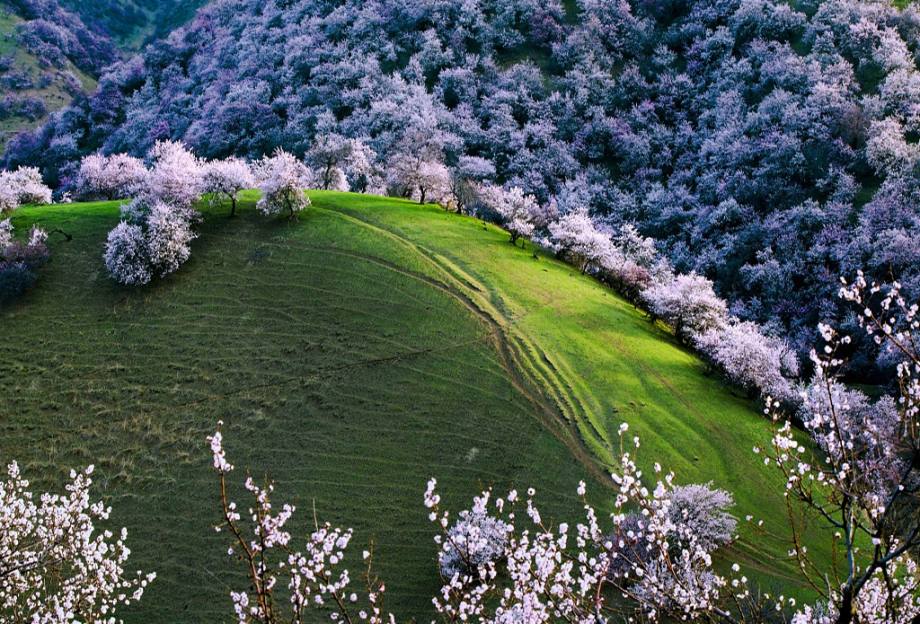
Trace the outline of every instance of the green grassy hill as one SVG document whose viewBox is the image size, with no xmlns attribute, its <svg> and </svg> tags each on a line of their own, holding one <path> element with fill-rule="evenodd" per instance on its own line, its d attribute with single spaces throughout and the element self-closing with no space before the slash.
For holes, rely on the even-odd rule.
<svg viewBox="0 0 920 624">
<path fill-rule="evenodd" d="M 17 229 L 36 223 L 71 234 L 72 242 L 52 234 L 53 260 L 32 292 L 1 315 L 0 461 L 17 458 L 40 487 L 62 478 L 68 468 L 96 462 L 98 490 L 114 505 L 113 522 L 129 526 L 134 565 L 160 575 L 129 622 L 224 622 L 230 613 L 227 592 L 242 571 L 227 562 L 225 538 L 209 528 L 217 521 L 216 488 L 204 439 L 219 418 L 225 420 L 231 462 L 277 479 L 279 497 L 296 502 L 303 520 L 314 503 L 320 517 L 356 528 L 356 550 L 375 539 L 381 575 L 388 580 L 389 607 L 403 618 L 426 615 L 437 584 L 434 543 L 420 498 L 428 477 L 438 477 L 447 504 L 457 510 L 485 485 L 538 485 L 546 514 L 570 521 L 578 518 L 575 484 L 587 477 L 598 505 L 609 508 L 609 481 L 603 476 L 618 425 L 625 420 L 643 439 L 641 461 L 674 467 L 681 482 L 710 481 L 735 493 L 739 518 L 752 513 L 779 535 L 786 522 L 777 480 L 750 452 L 769 439 L 769 429 L 751 403 L 727 390 L 702 364 L 626 302 L 565 264 L 509 245 L 505 232 L 477 220 L 393 199 L 318 192 L 298 223 L 261 218 L 248 197 L 240 217 L 228 220 L 225 207 L 209 208 L 190 262 L 173 276 L 142 290 L 123 290 L 107 279 L 100 257 L 107 232 L 118 220 L 118 203 L 26 208 L 14 214 Z M 753 534 L 743 522 L 744 543 L 733 552 L 765 582 L 788 584 L 790 572 L 781 540 Z"/>
</svg>

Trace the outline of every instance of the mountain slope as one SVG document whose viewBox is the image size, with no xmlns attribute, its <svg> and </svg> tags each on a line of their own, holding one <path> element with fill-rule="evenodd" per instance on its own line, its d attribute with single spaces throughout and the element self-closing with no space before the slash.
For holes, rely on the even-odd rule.
<svg viewBox="0 0 920 624">
<path fill-rule="evenodd" d="M 208 0 L 96 0 L 89 2 L 82 0 L 59 0 L 62 6 L 79 15 L 85 23 L 109 34 L 124 47 L 136 49 L 154 38 L 164 37 L 191 19 L 197 9 Z"/>
<path fill-rule="evenodd" d="M 47 120 L 51 113 L 69 106 L 75 98 L 92 93 L 96 87 L 96 79 L 105 67 L 116 59 L 116 52 L 108 38 L 87 28 L 77 16 L 61 10 L 56 4 L 35 2 L 0 2 L 0 150 L 17 133 L 36 128 Z"/>
<path fill-rule="evenodd" d="M 60 478 L 69 467 L 95 462 L 101 491 L 115 508 L 114 522 L 129 526 L 133 567 L 158 570 L 159 578 L 128 622 L 214 622 L 228 615 L 227 587 L 241 572 L 226 561 L 224 539 L 209 528 L 218 518 L 204 437 L 220 418 L 227 422 L 227 445 L 234 463 L 277 478 L 279 495 L 298 504 L 300 519 L 308 519 L 313 503 L 321 517 L 355 527 L 359 546 L 374 538 L 380 571 L 389 584 L 388 607 L 403 616 L 425 618 L 437 583 L 434 546 L 420 497 L 427 477 L 438 477 L 448 506 L 463 507 L 482 486 L 538 485 L 546 514 L 573 522 L 580 510 L 574 484 L 585 477 L 600 508 L 610 508 L 610 481 L 603 475 L 617 427 L 624 421 L 644 439 L 640 459 L 647 468 L 655 459 L 678 470 L 679 481 L 711 481 L 737 495 L 737 515 L 764 518 L 771 534 L 783 534 L 781 484 L 749 450 L 768 441 L 769 429 L 750 404 L 707 375 L 702 364 L 610 291 L 561 262 L 508 245 L 505 232 L 476 220 L 392 199 L 314 192 L 313 203 L 296 224 L 257 216 L 250 195 L 238 219 L 226 219 L 226 207 L 205 208 L 206 219 L 190 262 L 171 278 L 138 292 L 117 288 L 106 278 L 100 256 L 106 233 L 118 220 L 117 203 L 28 208 L 14 214 L 17 229 L 35 223 L 73 235 L 71 243 L 52 235 L 53 259 L 33 292 L 0 316 L 5 333 L 0 345 L 0 370 L 6 382 L 0 405 L 0 459 L 17 458 L 39 486 Z M 740 523 L 745 542 L 733 552 L 759 578 L 793 592 L 783 544 Z"/>
</svg>

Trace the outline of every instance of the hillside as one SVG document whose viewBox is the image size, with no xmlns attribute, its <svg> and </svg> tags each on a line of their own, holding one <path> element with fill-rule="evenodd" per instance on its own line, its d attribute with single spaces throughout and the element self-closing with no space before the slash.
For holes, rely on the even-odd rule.
<svg viewBox="0 0 920 624">
<path fill-rule="evenodd" d="M 779 484 L 750 451 L 768 439 L 769 429 L 750 402 L 730 392 L 695 359 L 629 304 L 565 264 L 509 245 L 506 233 L 481 221 L 398 200 L 315 191 L 312 205 L 295 224 L 257 216 L 250 194 L 238 219 L 226 219 L 226 207 L 204 208 L 206 218 L 191 261 L 172 277 L 137 292 L 118 288 L 106 277 L 100 256 L 106 233 L 118 220 L 118 203 L 84 204 L 23 209 L 13 214 L 17 229 L 35 223 L 73 236 L 51 235 L 53 258 L 34 291 L 1 315 L 0 368 L 6 383 L 0 401 L 0 458 L 17 458 L 40 486 L 60 478 L 71 467 L 96 461 L 99 489 L 114 507 L 113 522 L 129 526 L 133 565 L 160 575 L 129 622 L 217 622 L 229 612 L 225 580 L 236 571 L 226 560 L 224 538 L 209 528 L 219 518 L 204 436 L 223 418 L 234 463 L 275 477 L 280 495 L 297 503 L 302 518 L 315 506 L 321 517 L 356 528 L 358 545 L 375 538 L 381 575 L 388 580 L 389 608 L 404 615 L 426 615 L 438 585 L 434 549 L 421 498 L 426 478 L 437 476 L 448 504 L 458 509 L 484 485 L 540 485 L 545 511 L 562 520 L 578 514 L 574 485 L 587 475 L 597 504 L 610 508 L 603 468 L 621 421 L 643 438 L 643 457 L 674 467 L 682 482 L 711 482 L 736 494 L 738 516 L 756 515 L 774 536 L 787 532 Z M 784 545 L 742 523 L 743 542 L 734 553 L 766 583 L 789 579 Z"/>
<path fill-rule="evenodd" d="M 374 150 L 383 172 L 405 152 L 432 154 L 452 168 L 465 156 L 483 157 L 495 165 L 497 183 L 518 186 L 544 203 L 556 202 L 562 213 L 586 208 L 604 226 L 636 225 L 682 273 L 694 271 L 711 279 L 739 319 L 758 322 L 790 340 L 805 363 L 819 323 L 845 313 L 836 300 L 836 278 L 863 270 L 876 279 L 898 278 L 908 293 L 920 292 L 920 263 L 911 244 L 920 228 L 914 209 L 920 160 L 916 103 L 920 97 L 920 20 L 915 6 L 898 9 L 888 0 L 729 0 L 604 2 L 597 0 L 486 0 L 470 3 L 413 0 L 260 2 L 256 0 L 214 0 L 173 35 L 144 49 L 141 61 L 111 67 L 96 94 L 63 117 L 10 145 L 3 164 L 40 166 L 50 184 L 69 186 L 75 159 L 98 150 L 144 155 L 158 139 L 181 139 L 200 156 L 258 158 L 280 147 L 303 157 L 321 135 L 331 133 L 365 140 Z M 863 379 L 882 376 L 874 346 L 860 343 L 854 368 Z"/>
<path fill-rule="evenodd" d="M 0 105 L 0 150 L 4 149 L 8 141 L 19 132 L 35 129 L 48 120 L 49 115 L 70 105 L 75 97 L 92 93 L 96 87 L 96 79 L 106 65 L 115 60 L 115 52 L 107 38 L 91 31 L 76 17 L 58 10 L 49 14 L 34 7 L 14 7 L 0 2 Z"/>
<path fill-rule="evenodd" d="M 81 0 L 61 0 L 61 5 L 79 15 L 83 21 L 109 34 L 123 47 L 137 49 L 154 38 L 165 36 L 188 21 L 199 7 L 205 4 L 206 0 L 111 0 L 88 2 Z"/>
</svg>

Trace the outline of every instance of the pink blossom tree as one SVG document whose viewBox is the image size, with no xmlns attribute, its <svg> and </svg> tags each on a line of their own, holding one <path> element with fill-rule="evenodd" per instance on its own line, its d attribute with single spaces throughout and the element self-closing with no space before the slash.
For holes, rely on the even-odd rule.
<svg viewBox="0 0 920 624">
<path fill-rule="evenodd" d="M 143 188 L 148 172 L 142 160 L 125 154 L 115 154 L 107 157 L 101 154 L 92 154 L 84 158 L 81 162 L 77 181 L 78 195 L 85 198 L 119 199 L 131 196 Z"/>
<path fill-rule="evenodd" d="M 160 202 L 171 205 L 184 212 L 191 218 L 193 214 L 193 205 L 203 194 L 203 169 L 201 161 L 181 142 L 169 141 L 160 141 L 155 144 L 150 153 L 152 164 L 142 189 L 136 194 L 150 204 Z"/>
<path fill-rule="evenodd" d="M 227 200 L 231 203 L 230 218 L 236 215 L 238 197 L 240 192 L 255 186 L 255 179 L 250 166 L 246 161 L 236 158 L 227 158 L 229 159 L 209 161 L 203 165 L 202 182 L 202 190 L 206 193 L 210 193 L 215 201 Z"/>
<path fill-rule="evenodd" d="M 518 186 L 507 189 L 492 185 L 484 185 L 478 188 L 479 201 L 486 207 L 500 217 L 502 224 L 509 233 L 511 244 L 516 244 L 518 240 L 531 236 L 534 231 L 534 226 L 531 220 L 531 215 L 537 211 L 537 200 L 531 195 L 526 195 Z"/>
<path fill-rule="evenodd" d="M 781 339 L 766 336 L 758 324 L 731 319 L 729 322 L 716 326 L 694 337 L 694 346 L 724 372 L 730 381 L 758 395 L 769 396 L 790 405 L 798 405 L 798 392 L 792 380 L 798 375 L 798 361 L 792 348 Z"/>
<path fill-rule="evenodd" d="M 149 258 L 146 238 L 143 228 L 139 225 L 122 221 L 108 233 L 103 260 L 110 277 L 119 283 L 128 286 L 138 286 L 146 284 L 152 280 L 153 272 Z"/>
<path fill-rule="evenodd" d="M 296 219 L 296 215 L 310 205 L 310 200 L 305 191 L 309 181 L 310 173 L 307 167 L 294 156 L 280 149 L 271 156 L 265 158 L 255 164 L 255 174 L 262 196 L 257 205 L 263 215 L 275 215 L 287 212 L 291 220 Z"/>
<path fill-rule="evenodd" d="M 569 258 L 578 266 L 582 273 L 586 273 L 591 269 L 604 263 L 605 259 L 612 253 L 612 245 L 609 235 L 599 231 L 588 213 L 586 209 L 578 209 L 563 215 L 555 222 L 549 225 L 550 240 L 557 253 Z"/>
<path fill-rule="evenodd" d="M 656 317 L 664 320 L 672 326 L 679 337 L 690 338 L 723 325 L 727 320 L 727 308 L 725 302 L 715 294 L 711 281 L 702 276 L 693 273 L 685 275 L 679 275 L 653 284 L 641 294 L 647 304 L 650 312 Z"/>
<path fill-rule="evenodd" d="M 52 204 L 52 191 L 44 183 L 40 172 L 37 168 L 29 167 L 21 167 L 13 171 L 6 171 L 0 172 L 0 213 L 11 211 L 25 204 Z"/>
</svg>

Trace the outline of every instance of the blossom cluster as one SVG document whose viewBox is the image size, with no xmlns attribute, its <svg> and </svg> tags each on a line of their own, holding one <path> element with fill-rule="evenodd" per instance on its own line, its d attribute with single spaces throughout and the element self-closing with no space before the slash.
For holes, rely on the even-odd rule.
<svg viewBox="0 0 920 624">
<path fill-rule="evenodd" d="M 14 210 L 22 205 L 31 204 L 52 204 L 52 190 L 44 184 L 40 171 L 33 167 L 21 167 L 13 171 L 0 171 L 0 214 Z"/>
<path fill-rule="evenodd" d="M 132 286 L 147 284 L 155 277 L 162 277 L 175 272 L 191 255 L 190 243 L 195 237 L 193 226 L 197 213 L 192 206 L 204 191 L 202 163 L 180 143 L 167 141 L 157 143 L 151 152 L 152 166 L 141 173 L 138 163 L 126 157 L 87 157 L 93 159 L 82 168 L 88 185 L 95 179 L 97 191 L 112 194 L 128 191 L 133 195 L 132 202 L 122 207 L 122 221 L 109 233 L 103 258 L 110 276 L 121 284 Z M 97 174 L 97 168 L 101 168 L 102 174 Z"/>
<path fill-rule="evenodd" d="M 348 570 L 342 567 L 346 551 L 352 539 L 352 531 L 317 522 L 300 548 L 287 527 L 296 512 L 295 505 L 284 504 L 276 508 L 272 501 L 274 486 L 271 482 L 261 487 L 248 475 L 244 481 L 244 489 L 253 501 L 245 512 L 231 499 L 227 477 L 235 469 L 228 460 L 223 445 L 222 422 L 218 430 L 207 438 L 212 456 L 213 467 L 218 476 L 222 521 L 215 529 L 219 532 L 228 532 L 233 538 L 226 554 L 244 563 L 249 577 L 248 588 L 230 591 L 230 599 L 239 624 L 291 622 L 297 624 L 311 621 L 311 611 L 328 607 L 333 609 L 331 617 L 334 622 L 378 624 L 394 624 L 394 617 L 383 612 L 384 583 L 371 576 L 371 551 L 364 551 L 363 557 L 368 571 L 364 574 L 365 590 L 360 598 L 352 586 L 352 578 Z M 278 589 L 283 589 L 286 598 L 278 599 Z"/>
<path fill-rule="evenodd" d="M 0 482 L 0 620 L 14 622 L 109 624 L 121 621 L 116 618 L 117 609 L 140 600 L 148 584 L 156 578 L 154 573 L 129 576 L 125 569 L 130 552 L 126 544 L 127 533 L 125 528 L 118 532 L 97 529 L 96 523 L 108 521 L 111 510 L 100 502 L 90 502 L 92 465 L 81 472 L 72 471 L 64 494 L 46 493 L 35 496 L 15 462 L 8 465 L 6 478 Z"/>
</svg>

